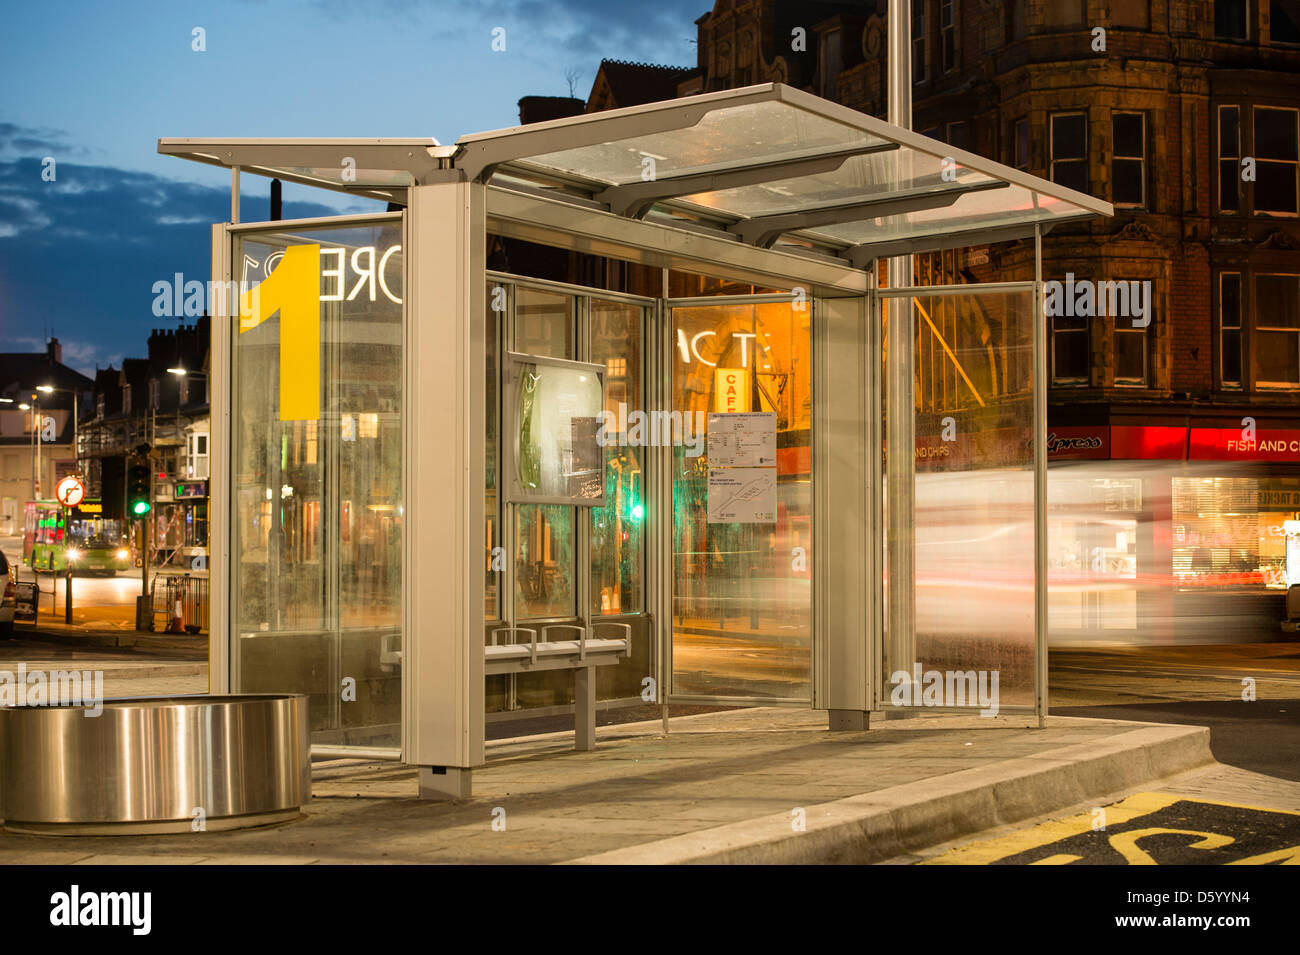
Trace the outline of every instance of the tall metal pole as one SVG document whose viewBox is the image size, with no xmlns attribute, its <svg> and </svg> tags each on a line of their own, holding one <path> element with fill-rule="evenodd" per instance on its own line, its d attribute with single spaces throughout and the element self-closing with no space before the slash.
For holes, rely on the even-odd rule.
<svg viewBox="0 0 1300 955">
<path fill-rule="evenodd" d="M 915 607 L 914 518 L 915 514 L 914 317 L 911 297 L 885 299 L 888 321 L 886 344 L 887 431 L 886 448 L 887 605 L 884 676 L 887 682 L 891 674 L 901 670 L 910 675 L 916 658 Z M 888 122 L 908 130 L 912 128 L 910 4 L 908 0 L 888 0 Z M 888 260 L 888 283 L 890 290 L 913 285 L 911 255 Z M 906 188 L 911 165 L 900 152 L 895 154 L 896 188 Z"/>
<path fill-rule="evenodd" d="M 32 464 L 32 482 L 31 501 L 39 500 L 38 487 L 38 472 L 36 447 L 37 427 L 39 413 L 34 394 L 29 408 L 32 434 L 31 460 Z"/>
<path fill-rule="evenodd" d="M 41 446 L 43 441 L 43 417 L 39 410 L 39 403 L 37 397 L 33 394 L 33 407 L 35 415 L 34 424 L 35 442 L 36 478 L 36 493 L 38 500 L 43 493 L 43 483 Z"/>
<path fill-rule="evenodd" d="M 1036 222 L 1034 238 L 1034 303 L 1032 310 L 1034 321 L 1033 340 L 1033 385 L 1034 410 L 1033 417 L 1034 483 L 1035 637 L 1036 683 L 1035 704 L 1039 728 L 1044 728 L 1048 707 L 1048 612 L 1047 495 L 1047 461 L 1046 432 L 1048 412 L 1047 407 L 1047 321 L 1043 301 L 1042 255 L 1042 226 Z"/>
</svg>

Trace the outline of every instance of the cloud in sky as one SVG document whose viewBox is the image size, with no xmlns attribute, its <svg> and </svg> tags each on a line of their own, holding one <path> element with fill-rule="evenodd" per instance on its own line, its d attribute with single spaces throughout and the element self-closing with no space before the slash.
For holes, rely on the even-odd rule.
<svg viewBox="0 0 1300 955">
<path fill-rule="evenodd" d="M 584 86 L 579 95 L 585 96 L 601 58 L 615 58 L 691 67 L 695 61 L 695 19 L 712 9 L 712 4 L 698 0 L 657 0 L 653 2 L 610 2 L 606 0 L 490 0 L 478 7 L 480 20 L 507 27 L 510 44 L 523 55 L 554 63 L 558 57 L 565 64 L 585 68 Z"/>
<path fill-rule="evenodd" d="M 0 160 L 0 351 L 40 350 L 44 334 L 59 336 L 68 362 L 84 372 L 131 355 L 143 355 L 150 330 L 178 320 L 154 317 L 152 283 L 179 273 L 206 282 L 210 275 L 210 224 L 229 218 L 229 189 L 173 181 L 154 175 L 101 166 L 59 162 L 54 183 L 42 181 L 42 164 L 35 158 Z M 310 201 L 294 201 L 287 187 L 285 217 L 304 217 L 337 214 L 337 208 Z M 243 200 L 250 213 L 262 219 L 266 214 L 253 190 L 266 191 L 252 183 Z M 34 136 L 20 130 L 17 137 Z"/>
<path fill-rule="evenodd" d="M 115 4 L 68 0 L 54 17 L 40 4 L 10 5 L 0 37 L 0 58 L 8 75 L 30 79 L 0 117 L 0 350 L 24 338 L 39 341 L 49 328 L 89 367 L 143 352 L 148 331 L 168 321 L 152 316 L 152 283 L 176 272 L 205 281 L 210 270 L 210 224 L 229 218 L 229 172 L 156 154 L 158 136 L 234 137 L 435 136 L 447 144 L 464 134 L 513 125 L 521 96 L 565 94 L 567 72 L 578 71 L 575 95 L 586 97 L 602 57 L 686 66 L 695 63 L 694 20 L 713 7 L 712 0 L 485 0 L 469 4 L 442 0 L 267 0 L 193 6 L 162 0 L 124 0 Z M 369 211 L 377 204 L 285 184 L 286 218 Z M 245 220 L 266 218 L 267 180 L 248 176 L 243 199 Z M 491 30 L 507 28 L 507 52 L 491 51 Z M 43 158 L 57 159 L 55 182 L 41 181 Z M 191 29 L 206 29 L 206 52 L 192 50 Z"/>
</svg>

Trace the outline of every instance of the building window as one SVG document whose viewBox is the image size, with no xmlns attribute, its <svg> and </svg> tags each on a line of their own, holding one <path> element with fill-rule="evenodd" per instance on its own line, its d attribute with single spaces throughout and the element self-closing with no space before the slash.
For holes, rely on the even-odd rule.
<svg viewBox="0 0 1300 955">
<path fill-rule="evenodd" d="M 1220 381 L 1223 386 L 1240 387 L 1242 382 L 1241 280 L 1240 273 L 1224 272 L 1219 275 L 1220 364 Z"/>
<path fill-rule="evenodd" d="M 1146 325 L 1135 327 L 1133 318 L 1122 315 L 1114 315 L 1114 382 L 1116 386 L 1133 387 L 1144 387 L 1148 385 L 1148 331 L 1152 324 L 1154 304 L 1154 299 L 1147 301 Z M 1128 282 L 1130 288 L 1138 284 L 1138 280 Z"/>
<path fill-rule="evenodd" d="M 1272 0 L 1270 7 L 1270 22 L 1271 34 L 1270 39 L 1272 43 L 1300 44 L 1300 0 Z"/>
<path fill-rule="evenodd" d="M 1114 26 L 1148 30 L 1150 25 L 1150 0 L 1126 0 L 1111 7 L 1110 14 Z"/>
<path fill-rule="evenodd" d="M 1221 39 L 1247 40 L 1247 0 L 1214 0 L 1215 37 Z"/>
<path fill-rule="evenodd" d="M 1066 29 L 1084 26 L 1086 0 L 1052 0 L 1043 5 L 1044 24 L 1050 30 Z"/>
<path fill-rule="evenodd" d="M 1183 588 L 1232 587 L 1252 586 L 1286 590 L 1286 536 L 1283 529 L 1284 521 L 1294 518 L 1300 493 L 1300 482 L 1294 478 L 1176 477 L 1172 478 L 1172 568 L 1176 586 Z"/>
<path fill-rule="evenodd" d="M 1218 208 L 1220 212 L 1235 213 L 1240 210 L 1240 186 L 1241 180 L 1239 174 L 1241 154 L 1240 139 L 1239 108 L 1235 106 L 1219 106 L 1218 111 L 1219 180 Z"/>
<path fill-rule="evenodd" d="M 955 0 L 940 0 L 939 7 L 939 18 L 941 49 L 942 70 L 945 74 L 955 69 L 957 65 L 956 58 L 956 25 Z"/>
<path fill-rule="evenodd" d="M 1027 117 L 1014 122 L 1012 132 L 1012 164 L 1015 169 L 1028 171 L 1029 166 L 1029 123 Z"/>
<path fill-rule="evenodd" d="M 149 398 L 148 399 L 150 409 L 159 409 L 159 393 L 160 395 L 159 382 L 157 379 L 150 379 L 148 383 Z"/>
<path fill-rule="evenodd" d="M 123 386 L 122 391 L 122 412 L 125 414 L 130 414 L 132 410 L 132 387 L 128 384 Z"/>
<path fill-rule="evenodd" d="M 1300 153 L 1298 149 L 1297 120 L 1300 110 L 1269 107 L 1255 107 L 1253 112 L 1256 171 L 1253 208 L 1255 212 L 1295 215 L 1298 209 L 1297 198 L 1300 193 Z"/>
<path fill-rule="evenodd" d="M 825 98 L 833 100 L 836 95 L 838 74 L 843 70 L 842 57 L 842 32 L 837 29 L 821 35 L 821 95 Z"/>
<path fill-rule="evenodd" d="M 206 480 L 209 476 L 208 433 L 191 433 L 188 438 L 188 458 L 186 472 L 186 477 L 193 480 Z"/>
<path fill-rule="evenodd" d="M 912 47 L 912 63 L 913 83 L 919 83 L 925 81 L 928 77 L 926 25 L 925 4 L 927 0 L 912 0 L 911 6 L 912 12 L 911 37 Z"/>
<path fill-rule="evenodd" d="M 1085 113 L 1052 114 L 1050 122 L 1051 136 L 1051 152 L 1050 171 L 1052 181 L 1081 192 L 1088 192 L 1087 139 L 1087 122 Z"/>
<path fill-rule="evenodd" d="M 1057 384 L 1070 384 L 1085 385 L 1089 383 L 1090 361 L 1089 328 L 1087 317 L 1058 315 L 1052 317 L 1052 340 L 1053 382 Z"/>
<path fill-rule="evenodd" d="M 1145 207 L 1145 113 L 1114 113 L 1113 120 L 1112 180 L 1113 203 L 1118 206 Z"/>
<path fill-rule="evenodd" d="M 970 141 L 969 124 L 964 121 L 947 123 L 945 130 L 945 143 L 959 149 L 968 150 Z"/>
<path fill-rule="evenodd" d="M 1255 278 L 1255 317 L 1257 369 L 1257 383 L 1262 386 L 1283 387 L 1295 387 L 1300 384 L 1300 275 L 1282 274 L 1258 274 Z"/>
</svg>

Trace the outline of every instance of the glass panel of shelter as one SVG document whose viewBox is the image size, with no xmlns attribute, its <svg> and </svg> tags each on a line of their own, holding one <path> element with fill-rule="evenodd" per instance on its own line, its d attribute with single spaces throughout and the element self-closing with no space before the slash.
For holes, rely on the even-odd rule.
<svg viewBox="0 0 1300 955">
<path fill-rule="evenodd" d="M 649 618 L 656 581 L 646 550 L 653 533 L 668 534 L 681 520 L 656 515 L 649 476 L 657 458 L 636 418 L 653 410 L 649 350 L 664 337 L 657 330 L 667 318 L 652 298 L 503 273 L 487 282 L 488 397 L 486 570 L 490 589 L 485 614 L 486 637 L 506 625 L 539 629 L 552 623 L 581 622 L 599 631 L 601 622 L 627 623 L 633 627 L 634 652 L 622 665 L 597 671 L 599 700 L 638 701 L 656 656 Z M 764 661 L 750 674 L 731 672 L 735 657 L 706 651 L 694 657 L 693 675 L 678 694 L 700 697 L 808 700 L 811 686 L 811 604 L 809 558 L 811 552 L 810 435 L 810 308 L 797 317 L 788 300 L 729 307 L 729 297 L 777 292 L 689 273 L 653 271 L 657 287 L 677 295 L 705 297 L 711 317 L 740 309 L 750 318 L 762 312 L 759 349 L 777 347 L 779 370 L 762 372 L 761 392 L 773 396 L 763 408 L 781 407 L 783 440 L 802 434 L 785 452 L 780 496 L 782 520 L 777 528 L 746 528 L 766 555 L 762 567 L 792 568 L 759 580 L 728 566 L 742 583 L 780 591 L 779 600 L 762 615 L 763 633 L 739 635 L 747 650 L 758 649 Z M 595 508 L 504 502 L 497 465 L 506 426 L 500 419 L 503 355 L 510 351 L 602 363 L 606 373 L 605 506 Z M 563 672 L 488 677 L 489 714 L 571 704 L 572 680 Z M 598 260 L 547 266 L 536 270 L 649 292 L 647 277 L 617 274 L 622 262 Z M 727 627 L 749 627 L 752 594 L 736 590 Z M 555 250 L 539 250 L 540 258 L 519 253 L 528 243 L 511 242 L 511 264 L 526 269 Z M 681 402 L 666 393 L 660 401 L 681 413 Z M 685 449 L 680 443 L 670 454 L 676 464 Z M 672 363 L 676 347 L 659 364 Z M 685 592 L 686 584 L 675 580 L 674 590 Z"/>
<path fill-rule="evenodd" d="M 261 313 L 232 323 L 232 675 L 235 692 L 300 692 L 309 694 L 313 742 L 340 745 L 397 746 L 401 714 L 402 392 L 402 264 L 400 215 L 370 224 L 324 227 L 288 233 L 277 226 L 237 233 L 233 240 L 234 280 L 260 286 Z M 299 313 L 291 332 L 282 320 L 294 278 L 319 289 L 319 305 Z M 305 258 L 288 254 L 301 246 L 317 250 Z"/>
<path fill-rule="evenodd" d="M 1036 687 L 1033 420 L 1033 326 L 1035 315 L 1033 290 L 983 291 L 976 284 L 969 293 L 947 295 L 880 291 L 875 321 L 883 321 L 883 341 L 888 352 L 891 314 L 909 305 L 914 312 L 914 396 L 915 462 L 914 521 L 915 635 L 903 660 L 887 651 L 878 686 L 885 707 L 969 706 L 996 713 L 998 706 L 1032 707 Z"/>
<path fill-rule="evenodd" d="M 485 612 L 488 641 L 493 631 L 510 625 L 540 630 L 550 624 L 575 622 L 599 631 L 598 620 L 631 624 L 637 665 L 605 668 L 597 673 L 597 694 L 601 700 L 637 698 L 653 656 L 646 613 L 645 466 L 643 449 L 627 445 L 612 427 L 605 448 L 605 505 L 596 508 L 508 502 L 500 492 L 506 481 L 496 466 L 507 430 L 500 417 L 506 404 L 501 395 L 504 353 L 513 352 L 604 364 L 606 373 L 605 409 L 615 423 L 644 408 L 645 338 L 649 331 L 652 301 L 602 294 L 599 289 L 502 276 L 487 283 L 488 396 L 487 541 L 488 602 Z M 557 672 L 488 677 L 487 706 L 489 713 L 572 704 L 572 679 L 567 673 Z"/>
</svg>

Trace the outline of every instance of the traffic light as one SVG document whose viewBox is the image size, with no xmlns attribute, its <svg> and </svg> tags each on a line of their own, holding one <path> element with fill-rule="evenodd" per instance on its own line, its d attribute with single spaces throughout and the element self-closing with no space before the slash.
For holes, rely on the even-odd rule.
<svg viewBox="0 0 1300 955">
<path fill-rule="evenodd" d="M 140 519 L 146 516 L 151 510 L 151 467 L 147 464 L 134 464 L 129 467 L 127 507 L 129 517 L 133 519 Z"/>
<path fill-rule="evenodd" d="M 642 501 L 642 490 L 641 471 L 632 473 L 631 490 L 629 498 L 629 508 L 628 517 L 632 522 L 640 523 L 644 516 L 644 509 Z"/>
</svg>

